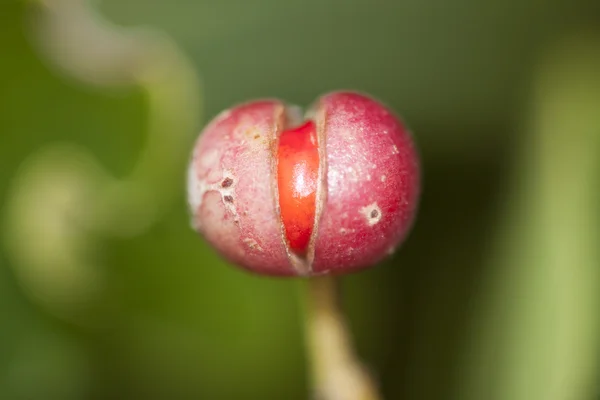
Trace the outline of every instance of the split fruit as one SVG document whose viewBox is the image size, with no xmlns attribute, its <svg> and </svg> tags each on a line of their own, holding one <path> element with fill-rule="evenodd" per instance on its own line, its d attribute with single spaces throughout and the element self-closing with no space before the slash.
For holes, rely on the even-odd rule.
<svg viewBox="0 0 600 400">
<path fill-rule="evenodd" d="M 229 261 L 257 273 L 281 276 L 306 276 L 356 271 L 373 265 L 395 250 L 405 239 L 412 225 L 418 205 L 420 190 L 420 173 L 419 158 L 411 135 L 400 119 L 381 103 L 363 94 L 351 92 L 334 92 L 321 96 L 303 117 L 298 107 L 290 106 L 279 100 L 258 100 L 240 105 L 221 113 L 204 129 L 195 145 L 188 172 L 188 201 L 192 216 L 192 226 Z"/>
</svg>

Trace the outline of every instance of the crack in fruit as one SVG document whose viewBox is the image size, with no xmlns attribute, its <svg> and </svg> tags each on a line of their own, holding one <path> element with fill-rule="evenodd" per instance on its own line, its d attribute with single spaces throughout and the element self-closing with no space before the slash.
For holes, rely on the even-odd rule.
<svg viewBox="0 0 600 400">
<path fill-rule="evenodd" d="M 282 132 L 279 139 L 278 158 L 278 186 L 281 215 L 287 241 L 291 250 L 300 255 L 305 255 L 313 231 L 316 208 L 316 194 L 318 178 L 319 164 L 318 143 L 315 122 L 308 121 L 298 127 Z"/>
</svg>

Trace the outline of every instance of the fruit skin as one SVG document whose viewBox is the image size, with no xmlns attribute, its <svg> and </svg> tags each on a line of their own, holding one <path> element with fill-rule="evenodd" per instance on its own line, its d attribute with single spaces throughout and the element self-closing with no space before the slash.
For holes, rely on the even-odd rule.
<svg viewBox="0 0 600 400">
<path fill-rule="evenodd" d="M 410 134 L 398 118 L 378 101 L 359 93 L 333 93 L 321 97 L 319 107 L 323 113 L 327 160 L 327 198 L 320 220 L 316 238 L 314 262 L 312 269 L 314 273 L 335 272 L 347 272 L 371 266 L 393 252 L 406 236 L 413 222 L 420 192 L 420 179 L 419 158 Z"/>
<path fill-rule="evenodd" d="M 236 107 L 217 116 L 203 131 L 194 149 L 188 175 L 188 199 L 192 214 L 192 226 L 201 233 L 228 260 L 255 272 L 272 275 L 296 275 L 289 261 L 281 233 L 281 225 L 279 221 L 275 175 L 276 134 L 284 122 L 285 108 L 281 102 L 270 100 L 261 100 Z"/>
<path fill-rule="evenodd" d="M 389 109 L 373 98 L 356 92 L 334 92 L 321 96 L 307 114 L 316 122 L 319 150 L 319 185 L 317 189 L 315 224 L 306 257 L 300 257 L 288 248 L 279 209 L 277 170 L 278 135 L 284 130 L 302 123 L 300 119 L 292 117 L 294 109 L 277 100 L 260 100 L 240 105 L 220 114 L 203 130 L 195 146 L 188 173 L 188 200 L 192 216 L 192 226 L 228 260 L 253 272 L 280 276 L 313 275 L 329 273 L 339 274 L 359 270 L 373 265 L 395 250 L 403 241 L 411 228 L 417 209 L 420 191 L 420 177 L 419 158 L 411 135 L 403 124 Z"/>
</svg>

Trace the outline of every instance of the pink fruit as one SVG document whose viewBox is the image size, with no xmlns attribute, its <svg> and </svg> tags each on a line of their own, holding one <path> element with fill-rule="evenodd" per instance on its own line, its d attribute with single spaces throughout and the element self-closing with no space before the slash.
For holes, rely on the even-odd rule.
<svg viewBox="0 0 600 400">
<path fill-rule="evenodd" d="M 237 106 L 220 114 L 204 129 L 195 146 L 188 174 L 188 200 L 192 214 L 192 225 L 228 260 L 252 271 L 264 274 L 285 276 L 351 272 L 373 265 L 395 250 L 407 236 L 416 212 L 420 190 L 419 158 L 410 134 L 400 120 L 387 108 L 372 98 L 354 92 L 334 92 L 321 97 L 302 120 L 297 108 L 276 100 L 260 100 Z"/>
</svg>

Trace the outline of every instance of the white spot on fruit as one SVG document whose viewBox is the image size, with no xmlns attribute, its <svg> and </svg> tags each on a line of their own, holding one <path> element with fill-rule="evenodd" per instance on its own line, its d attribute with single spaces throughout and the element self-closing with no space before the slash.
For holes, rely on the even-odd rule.
<svg viewBox="0 0 600 400">
<path fill-rule="evenodd" d="M 379 207 L 376 202 L 361 208 L 360 212 L 365 218 L 369 226 L 373 226 L 381 221 L 382 215 L 381 209 Z"/>
<path fill-rule="evenodd" d="M 239 217 L 235 203 L 235 189 L 236 181 L 231 171 L 225 170 L 223 173 L 222 178 L 212 183 L 208 183 L 206 179 L 200 179 L 198 176 L 195 163 L 192 162 L 188 170 L 188 201 L 189 207 L 192 213 L 192 226 L 196 231 L 202 228 L 200 220 L 196 217 L 202 207 L 203 200 L 206 193 L 212 191 L 220 192 L 222 202 L 225 208 L 234 218 L 235 223 L 239 221 Z"/>
<path fill-rule="evenodd" d="M 263 250 L 254 239 L 250 238 L 245 238 L 244 240 L 243 238 L 243 243 L 247 245 L 250 249 L 260 251 L 262 252 Z"/>
<path fill-rule="evenodd" d="M 347 179 L 351 181 L 356 182 L 358 181 L 358 175 L 356 170 L 352 167 L 348 167 L 347 170 Z"/>
<path fill-rule="evenodd" d="M 398 154 L 399 152 L 398 147 L 395 145 L 393 145 L 392 152 L 392 154 Z"/>
<path fill-rule="evenodd" d="M 216 166 L 219 159 L 219 153 L 217 150 L 213 150 L 209 152 L 201 155 L 203 156 L 199 158 L 200 165 L 202 169 L 211 169 L 215 167 Z"/>
<path fill-rule="evenodd" d="M 348 141 L 355 141 L 356 139 L 352 131 L 349 130 L 345 130 L 343 134 L 343 138 L 347 140 Z"/>
<path fill-rule="evenodd" d="M 192 212 L 195 212 L 201 204 L 203 195 L 201 185 L 196 173 L 195 165 L 192 161 L 188 169 L 187 184 L 188 204 Z"/>
<path fill-rule="evenodd" d="M 380 182 L 385 182 L 387 178 L 386 175 L 382 175 L 380 179 L 382 181 Z"/>
</svg>

